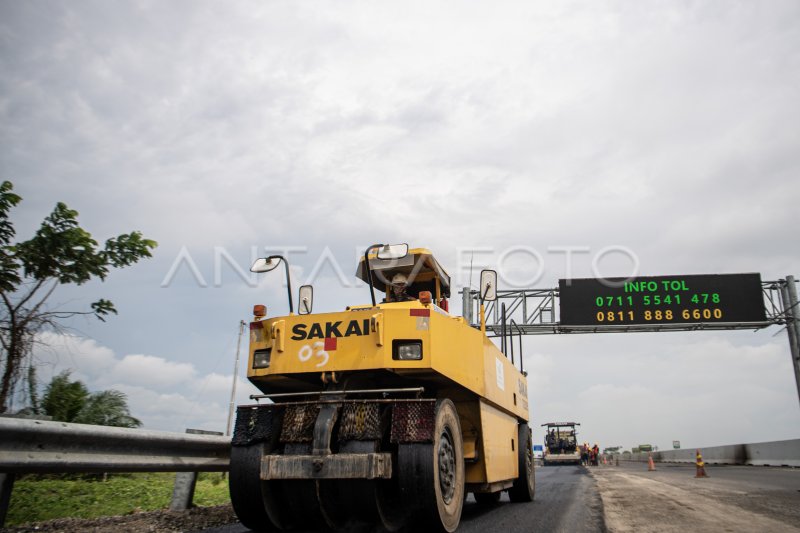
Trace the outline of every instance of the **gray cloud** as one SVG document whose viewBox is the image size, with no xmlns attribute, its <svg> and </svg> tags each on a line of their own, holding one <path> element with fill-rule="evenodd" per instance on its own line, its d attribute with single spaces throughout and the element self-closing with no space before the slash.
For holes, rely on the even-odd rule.
<svg viewBox="0 0 800 533">
<path fill-rule="evenodd" d="M 800 192 L 798 155 L 800 9 L 795 2 L 615 3 L 510 3 L 502 5 L 341 3 L 328 12 L 308 3 L 128 2 L 128 3 L 0 2 L 0 176 L 13 181 L 25 201 L 14 213 L 21 238 L 31 233 L 57 200 L 81 211 L 81 222 L 100 239 L 137 228 L 161 243 L 153 259 L 94 284 L 57 291 L 55 304 L 79 306 L 105 296 L 116 302 L 122 314 L 103 325 L 81 319 L 71 326 L 123 361 L 135 354 L 153 354 L 172 369 L 190 365 L 199 377 L 227 372 L 230 339 L 255 302 L 281 313 L 287 305 L 278 279 L 266 275 L 255 289 L 223 263 L 223 285 L 214 288 L 214 247 L 222 247 L 244 268 L 254 247 L 305 246 L 309 252 L 292 256 L 298 275 L 310 272 L 327 246 L 349 277 L 354 269 L 357 245 L 402 241 L 431 248 L 452 271 L 463 267 L 463 249 L 492 247 L 489 262 L 513 246 L 532 247 L 545 257 L 541 286 L 552 286 L 567 273 L 563 255 L 548 253 L 549 246 L 584 246 L 592 251 L 576 258 L 572 274 L 591 277 L 591 257 L 606 246 L 621 245 L 634 251 L 645 274 L 759 271 L 769 280 L 791 273 L 799 262 L 790 232 Z M 564 383 L 571 401 L 558 405 L 533 388 L 535 421 L 581 411 L 585 404 L 639 403 L 648 396 L 684 415 L 642 422 L 642 431 L 660 438 L 690 430 L 688 396 L 709 406 L 706 416 L 726 421 L 706 438 L 757 438 L 757 432 L 736 432 L 722 401 L 739 388 L 716 379 L 710 399 L 683 389 L 681 376 L 660 367 L 657 380 L 631 381 L 624 377 L 655 344 L 670 364 L 686 372 L 693 363 L 672 353 L 726 353 L 724 375 L 736 379 L 752 371 L 749 349 L 770 358 L 786 345 L 760 333 L 749 340 L 732 333 L 730 344 L 707 337 L 635 336 L 629 364 L 620 364 L 614 343 L 632 343 L 628 338 L 598 341 L 590 370 L 576 371 L 567 354 L 582 344 L 573 338 L 532 338 L 531 384 Z M 767 395 L 759 383 L 753 410 L 779 424 L 800 419 L 789 375 L 775 375 L 784 384 Z M 332 310 L 369 299 L 364 287 L 339 287 L 335 271 L 326 266 L 317 281 L 317 309 Z M 635 439 L 617 412 L 594 408 L 587 413 L 586 437 Z M 204 289 L 184 266 L 167 289 L 159 286 L 183 248 L 189 251 L 209 286 Z M 509 265 L 512 279 L 525 279 L 526 262 L 520 257 Z M 631 266 L 620 258 L 605 263 L 609 275 Z M 152 411 L 153 426 L 175 422 L 165 413 Z M 175 383 L 174 395 L 189 397 L 188 384 Z M 146 389 L 154 400 L 170 391 Z M 142 384 L 121 380 L 132 392 Z M 85 364 L 100 368 L 105 359 Z"/>
</svg>

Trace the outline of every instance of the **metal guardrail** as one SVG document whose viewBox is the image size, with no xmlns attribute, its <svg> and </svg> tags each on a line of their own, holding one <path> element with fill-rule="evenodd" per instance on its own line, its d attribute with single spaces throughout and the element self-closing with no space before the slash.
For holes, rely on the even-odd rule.
<svg viewBox="0 0 800 533">
<path fill-rule="evenodd" d="M 198 435 L 35 420 L 0 418 L 0 472 L 11 473 L 125 472 L 132 472 L 227 471 L 229 467 L 230 437 Z"/>
<path fill-rule="evenodd" d="M 163 472 L 225 472 L 229 470 L 230 454 L 230 437 L 212 435 L 186 434 L 92 425 L 10 418 L 0 418 L 0 528 L 3 524 L 15 476 L 22 473 Z M 177 486 L 173 499 L 173 509 L 178 491 Z M 188 501 L 183 493 L 181 501 Z M 191 493 L 188 500 L 191 504 Z"/>
</svg>

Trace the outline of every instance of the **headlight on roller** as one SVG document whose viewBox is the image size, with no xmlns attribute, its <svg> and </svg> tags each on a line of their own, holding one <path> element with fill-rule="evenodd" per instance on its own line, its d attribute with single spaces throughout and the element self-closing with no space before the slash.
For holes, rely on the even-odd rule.
<svg viewBox="0 0 800 533">
<path fill-rule="evenodd" d="M 271 349 L 262 349 L 254 351 L 253 362 L 253 368 L 255 369 L 268 368 L 270 364 L 271 353 Z"/>
<path fill-rule="evenodd" d="M 398 360 L 422 360 L 422 343 L 419 339 L 414 341 L 394 341 L 393 346 L 393 359 Z"/>
</svg>

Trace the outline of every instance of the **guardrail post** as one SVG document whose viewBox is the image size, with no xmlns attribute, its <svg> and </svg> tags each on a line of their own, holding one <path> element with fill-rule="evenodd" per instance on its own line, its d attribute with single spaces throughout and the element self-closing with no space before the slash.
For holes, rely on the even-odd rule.
<svg viewBox="0 0 800 533">
<path fill-rule="evenodd" d="M 192 506 L 194 493 L 198 474 L 197 472 L 177 472 L 170 507 L 170 511 L 180 511 L 189 509 Z M 186 433 L 194 434 L 217 435 L 221 436 L 223 433 L 219 432 L 191 429 L 187 429 Z"/>
<path fill-rule="evenodd" d="M 6 517 L 10 502 L 11 495 L 15 479 L 15 473 L 0 473 L 0 528 L 4 527 Z"/>
<path fill-rule="evenodd" d="M 194 492 L 196 486 L 197 472 L 177 472 L 172 497 L 169 509 L 172 511 L 180 511 L 189 509 L 192 505 Z"/>
</svg>

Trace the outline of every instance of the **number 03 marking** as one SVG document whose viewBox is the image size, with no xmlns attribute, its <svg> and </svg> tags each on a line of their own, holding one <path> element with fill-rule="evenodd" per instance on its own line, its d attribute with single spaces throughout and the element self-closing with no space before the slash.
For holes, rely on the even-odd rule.
<svg viewBox="0 0 800 533">
<path fill-rule="evenodd" d="M 301 362 L 307 362 L 314 356 L 322 359 L 314 366 L 319 367 L 325 366 L 329 360 L 329 353 L 323 349 L 325 344 L 322 342 L 316 342 L 311 345 L 303 345 L 298 352 L 298 357 Z"/>
</svg>

